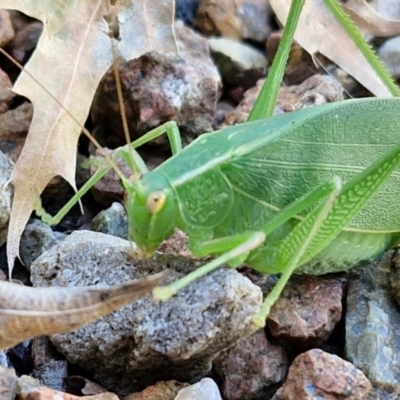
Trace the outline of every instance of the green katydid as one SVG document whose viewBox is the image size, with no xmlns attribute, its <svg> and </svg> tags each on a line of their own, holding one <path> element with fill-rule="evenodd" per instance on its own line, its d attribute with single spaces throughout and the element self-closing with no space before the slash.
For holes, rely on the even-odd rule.
<svg viewBox="0 0 400 400">
<path fill-rule="evenodd" d="M 400 146 L 395 134 L 400 127 L 396 122 L 400 98 L 355 100 L 329 104 L 230 127 L 202 136 L 180 152 L 179 145 L 173 145 L 175 155 L 150 173 L 140 163 L 142 178 L 134 182 L 122 179 L 128 194 L 127 205 L 131 239 L 136 243 L 144 256 L 153 253 L 161 242 L 178 227 L 188 234 L 191 249 L 195 255 L 222 255 L 171 286 L 154 290 L 156 297 L 165 299 L 193 280 L 224 263 L 236 266 L 243 261 L 264 273 L 286 272 L 293 257 L 300 258 L 290 269 L 305 264 L 295 271 L 316 274 L 345 270 L 361 260 L 371 259 L 400 240 L 396 193 L 400 188 L 396 183 L 398 172 L 393 172 L 400 164 Z M 337 190 L 336 175 L 340 176 L 347 182 L 326 218 L 315 218 L 320 208 L 309 211 L 322 198 Z M 308 236 L 308 228 L 316 221 L 321 225 L 304 252 L 297 253 Z M 134 147 L 161 134 L 166 127 L 160 127 L 133 143 Z M 179 143 L 179 135 L 173 122 L 166 126 L 172 143 Z M 267 298 L 267 309 L 260 318 L 264 321 L 270 305 L 277 299 L 278 294 Z M 385 208 L 379 209 L 380 202 L 387 203 L 394 198 L 393 204 L 385 204 Z M 280 289 L 292 271 L 280 283 Z M 378 191 L 372 203 L 368 201 Z M 91 186 L 97 175 L 86 186 Z"/>
<path fill-rule="evenodd" d="M 274 290 L 267 298 L 264 307 L 254 319 L 260 327 L 264 324 L 270 308 L 296 267 L 298 272 L 323 273 L 347 269 L 358 261 L 371 258 L 400 241 L 400 235 L 394 203 L 385 204 L 385 209 L 378 210 L 378 204 L 393 198 L 395 170 L 400 164 L 400 147 L 396 138 L 396 119 L 400 104 L 398 99 L 375 100 L 368 99 L 331 104 L 231 127 L 204 135 L 181 151 L 179 134 L 175 124 L 171 122 L 154 130 L 132 143 L 131 150 L 167 131 L 174 156 L 152 172 L 148 172 L 140 157 L 133 150 L 134 158 L 132 163 L 141 177 L 134 182 L 121 178 L 128 193 L 127 207 L 131 236 L 144 256 L 153 253 L 161 241 L 169 236 L 176 227 L 188 233 L 191 251 L 196 255 L 216 254 L 216 259 L 174 284 L 154 291 L 156 297 L 165 299 L 195 279 L 225 263 L 235 266 L 244 261 L 254 268 L 266 273 L 279 272 L 284 274 Z M 55 223 L 76 200 L 110 168 L 104 165 L 92 178 L 51 223 Z M 336 175 L 347 181 L 342 191 Z M 119 156 L 129 157 L 129 148 L 120 151 Z M 375 194 L 374 203 L 368 201 Z"/>
</svg>

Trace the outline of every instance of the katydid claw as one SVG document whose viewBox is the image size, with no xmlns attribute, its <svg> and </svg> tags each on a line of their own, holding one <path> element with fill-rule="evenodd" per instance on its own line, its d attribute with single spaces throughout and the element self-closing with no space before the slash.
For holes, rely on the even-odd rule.
<svg viewBox="0 0 400 400">
<path fill-rule="evenodd" d="M 152 292 L 154 300 L 165 301 L 169 299 L 176 294 L 176 291 L 170 286 L 163 286 L 161 287 L 155 287 Z"/>
<path fill-rule="evenodd" d="M 251 321 L 253 325 L 260 329 L 265 327 L 266 323 L 266 315 L 269 315 L 269 309 L 267 314 L 264 313 L 266 312 L 260 312 L 263 311 L 262 309 L 253 316 Z"/>
</svg>

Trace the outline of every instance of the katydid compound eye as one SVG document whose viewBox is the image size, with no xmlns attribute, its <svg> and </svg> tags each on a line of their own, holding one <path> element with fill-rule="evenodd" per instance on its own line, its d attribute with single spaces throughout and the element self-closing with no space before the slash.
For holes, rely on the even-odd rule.
<svg viewBox="0 0 400 400">
<path fill-rule="evenodd" d="M 164 192 L 162 191 L 155 191 L 148 196 L 146 204 L 146 207 L 151 214 L 157 214 L 164 207 L 166 200 L 166 196 Z"/>
</svg>

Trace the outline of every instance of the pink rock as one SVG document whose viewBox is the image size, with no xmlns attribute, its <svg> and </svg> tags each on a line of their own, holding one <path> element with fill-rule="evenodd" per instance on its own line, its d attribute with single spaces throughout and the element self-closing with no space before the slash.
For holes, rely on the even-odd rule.
<svg viewBox="0 0 400 400">
<path fill-rule="evenodd" d="M 276 389 L 276 385 L 284 379 L 287 369 L 287 362 L 286 355 L 282 347 L 267 340 L 264 329 L 262 329 L 249 336 L 239 340 L 227 353 L 224 357 L 218 360 L 214 365 L 217 372 L 222 378 L 222 392 L 225 398 L 232 400 L 249 399 L 258 399 L 273 393 Z"/>
<path fill-rule="evenodd" d="M 302 354 L 297 357 L 289 369 L 289 374 L 287 380 L 271 400 L 313 400 L 318 398 L 320 400 L 363 400 L 372 390 L 372 385 L 362 372 L 354 367 L 352 364 L 334 355 L 324 352 L 319 349 L 313 349 Z"/>
<path fill-rule="evenodd" d="M 57 391 L 44 387 L 40 387 L 34 389 L 27 394 L 26 399 L 27 400 L 82 400 L 83 397 L 79 396 L 72 395 L 67 393 Z M 98 395 L 90 396 L 90 400 L 119 400 L 119 397 L 114 394 L 110 393 L 104 393 Z"/>
<path fill-rule="evenodd" d="M 342 314 L 342 300 L 344 288 L 346 280 L 344 275 L 311 276 L 306 275 L 293 277 L 279 299 L 272 309 L 271 313 L 267 321 L 268 328 L 273 336 L 280 339 L 285 339 L 306 346 L 310 344 L 317 345 L 323 344 L 327 339 L 340 319 Z"/>
</svg>

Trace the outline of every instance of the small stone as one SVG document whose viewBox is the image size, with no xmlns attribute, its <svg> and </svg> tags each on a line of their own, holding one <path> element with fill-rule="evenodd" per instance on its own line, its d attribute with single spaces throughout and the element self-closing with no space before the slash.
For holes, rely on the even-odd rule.
<svg viewBox="0 0 400 400">
<path fill-rule="evenodd" d="M 293 276 L 280 297 L 272 309 L 267 321 L 267 325 L 272 335 L 278 339 L 284 339 L 302 346 L 306 347 L 311 345 L 316 346 L 322 345 L 326 341 L 341 318 L 342 312 L 342 299 L 346 282 L 346 278 L 344 274 L 337 275 L 317 276 L 308 275 L 302 276 Z"/>
<path fill-rule="evenodd" d="M 58 235 L 46 224 L 37 219 L 31 219 L 25 228 L 21 238 L 20 247 L 20 256 L 25 268 L 29 271 L 32 263 L 43 253 L 66 237 L 66 235 Z"/>
<path fill-rule="evenodd" d="M 91 224 L 91 228 L 93 231 L 100 232 L 125 239 L 128 239 L 128 221 L 125 209 L 120 203 L 115 202 L 107 209 L 102 211 L 94 217 Z"/>
<path fill-rule="evenodd" d="M 0 149 L 6 154 L 15 162 L 18 158 L 24 144 L 27 133 L 29 129 L 33 114 L 33 109 L 32 104 L 25 102 L 14 109 L 11 109 L 3 114 L 0 114 Z"/>
<path fill-rule="evenodd" d="M 384 0 L 386 1 L 373 0 L 369 5 L 375 9 L 377 13 L 381 14 L 383 16 L 393 20 L 400 20 L 400 8 L 397 0 Z"/>
<path fill-rule="evenodd" d="M 47 336 L 40 336 L 32 339 L 31 350 L 31 356 L 34 369 L 35 368 L 39 368 L 47 364 L 51 361 L 55 359 L 59 356 L 54 347 Z"/>
<path fill-rule="evenodd" d="M 240 83 L 241 78 L 249 69 L 253 75 L 257 76 L 254 72 L 257 68 L 261 71 L 265 70 L 268 64 L 266 56 L 260 51 L 247 44 L 230 39 L 221 37 L 208 38 L 208 40 L 212 53 L 222 77 L 224 81 L 231 85 Z M 255 80 L 252 84 L 256 84 Z"/>
<path fill-rule="evenodd" d="M 176 26 L 176 32 L 178 39 L 179 54 L 151 52 L 145 54 L 138 58 L 119 65 L 122 89 L 124 93 L 125 103 L 132 140 L 166 122 L 174 120 L 180 128 L 184 144 L 189 143 L 202 133 L 212 131 L 216 110 L 216 104 L 220 95 L 221 81 L 218 71 L 211 59 L 209 47 L 206 40 L 178 22 Z M 121 144 L 125 144 L 115 86 L 113 71 L 109 71 L 101 82 L 92 106 L 92 118 L 99 129 L 108 131 L 119 137 Z M 165 150 L 170 150 L 170 146 L 165 134 L 150 143 L 161 145 Z"/>
<path fill-rule="evenodd" d="M 183 231 L 176 229 L 172 235 L 161 243 L 157 250 L 158 252 L 166 254 L 172 254 L 182 256 L 191 259 L 198 259 L 193 256 L 189 249 L 189 239 L 187 235 Z"/>
<path fill-rule="evenodd" d="M 282 87 L 279 93 L 277 104 L 277 107 L 284 111 L 292 111 L 339 101 L 343 100 L 343 89 L 337 81 L 328 75 L 314 75 L 299 85 L 286 87 Z"/>
<path fill-rule="evenodd" d="M 335 399 L 348 400 L 363 400 L 372 390 L 371 384 L 362 372 L 354 367 L 352 364 L 334 355 L 324 352 L 319 349 L 314 349 L 301 354 L 297 357 L 289 369 L 289 373 L 286 381 L 273 397 L 272 400 L 331 400 Z"/>
<path fill-rule="evenodd" d="M 21 29 L 17 29 L 11 45 L 11 55 L 19 62 L 23 64 L 31 54 L 31 53 L 36 47 L 38 41 L 43 31 L 43 23 L 39 21 L 35 20 L 28 20 L 28 21 Z"/>
<path fill-rule="evenodd" d="M 195 26 L 203 33 L 207 35 L 215 35 L 222 36 L 236 40 L 249 39 L 258 42 L 264 42 L 267 38 L 271 29 L 269 25 L 270 9 L 268 2 L 261 0 L 201 0 L 195 22 Z"/>
<path fill-rule="evenodd" d="M 38 387 L 40 388 L 35 388 L 30 391 L 24 399 L 25 400 L 82 400 L 82 397 L 54 390 L 49 388 L 43 387 Z M 95 400 L 120 400 L 119 397 L 114 394 L 110 393 L 97 394 L 99 395 L 89 396 L 85 397 L 86 399 Z"/>
<path fill-rule="evenodd" d="M 232 348 L 227 351 L 214 362 L 214 368 L 222 380 L 222 385 L 221 390 L 224 398 L 232 400 L 269 398 L 276 390 L 278 384 L 283 381 L 287 371 L 288 366 L 286 354 L 282 347 L 269 341 L 266 336 L 264 329 L 257 331 L 250 336 L 240 339 Z"/>
<path fill-rule="evenodd" d="M 65 390 L 65 379 L 68 375 L 68 364 L 66 360 L 51 360 L 43 365 L 34 369 L 31 375 L 40 382 L 40 384 L 49 388 L 62 391 Z"/>
<path fill-rule="evenodd" d="M 70 376 L 65 379 L 66 392 L 71 392 L 77 395 L 89 396 L 106 393 L 108 391 L 98 384 L 86 378 L 76 375 Z"/>
<path fill-rule="evenodd" d="M 18 378 L 17 385 L 17 394 L 21 400 L 26 400 L 26 396 L 27 396 L 29 392 L 36 388 L 40 387 L 40 383 L 35 379 L 30 376 L 26 375 L 22 375 L 22 376 Z"/>
<path fill-rule="evenodd" d="M 0 366 L 0 396 L 1 400 L 14 400 L 16 395 L 17 389 L 17 377 L 14 369 L 11 369 Z"/>
<path fill-rule="evenodd" d="M 222 400 L 218 387 L 212 379 L 208 378 L 204 378 L 199 382 L 193 385 L 187 387 L 180 390 L 174 400 Z"/>
<path fill-rule="evenodd" d="M 158 382 L 154 385 L 148 387 L 140 393 L 133 393 L 127 396 L 124 400 L 174 400 L 178 392 L 183 388 L 190 385 L 187 383 L 183 383 L 173 380 L 169 381 L 162 381 Z"/>
<path fill-rule="evenodd" d="M 7 110 L 8 111 L 10 106 L 16 95 L 16 94 L 9 89 L 13 86 L 10 79 L 8 75 L 2 70 L 0 70 L 0 114 L 4 114 Z M 2 12 L 6 12 L 6 10 L 1 10 L 0 8 L 0 25 L 1 23 L 1 14 Z"/>
<path fill-rule="evenodd" d="M 11 367 L 13 366 L 11 366 L 6 353 L 4 350 L 1 350 L 0 353 L 0 366 L 7 368 Z"/>
</svg>

